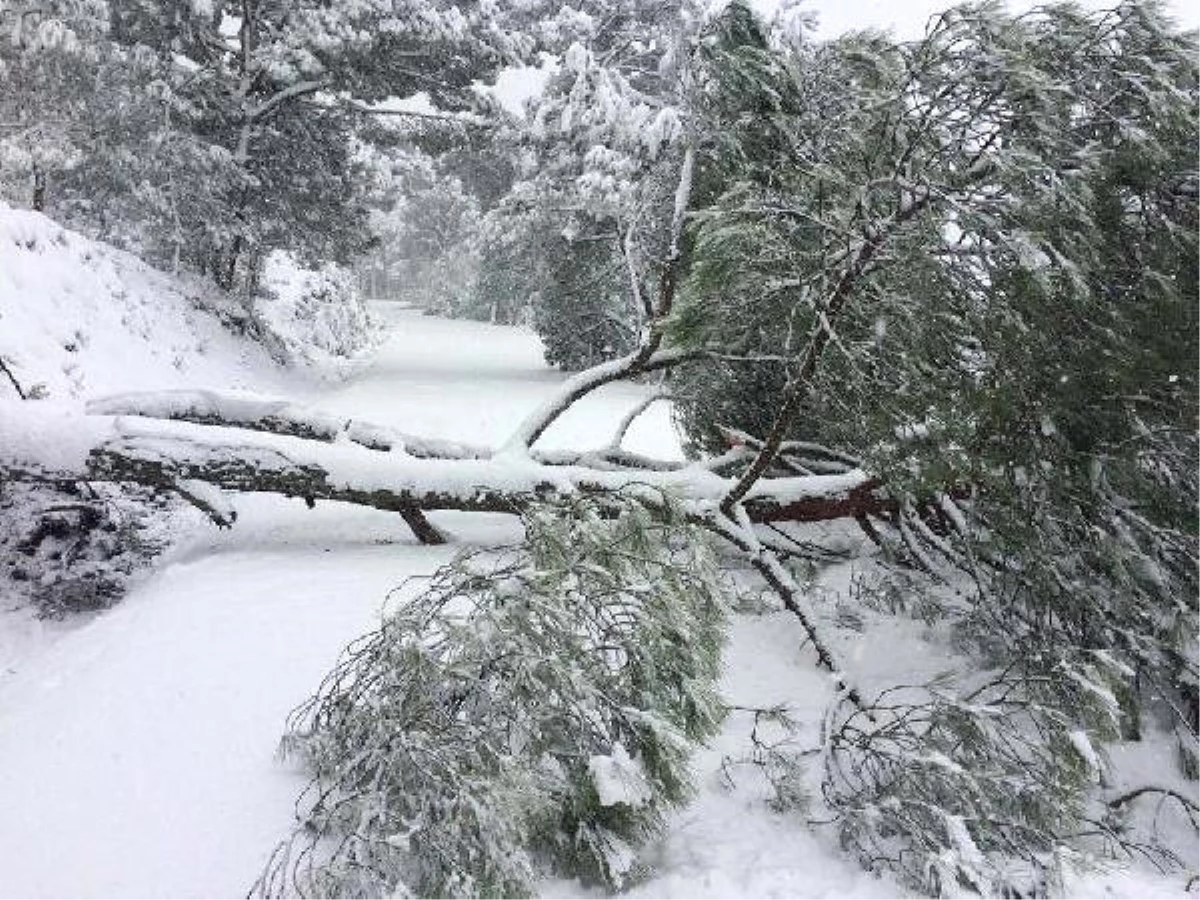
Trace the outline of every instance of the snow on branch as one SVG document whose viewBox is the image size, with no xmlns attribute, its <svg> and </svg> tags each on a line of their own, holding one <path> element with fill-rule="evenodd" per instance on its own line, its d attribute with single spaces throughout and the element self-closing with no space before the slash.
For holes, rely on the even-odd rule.
<svg viewBox="0 0 1200 900">
<path fill-rule="evenodd" d="M 695 351 L 677 349 L 646 352 L 648 348 L 644 345 L 632 353 L 580 372 L 566 380 L 557 391 L 523 421 L 501 448 L 500 453 L 504 455 L 527 455 L 530 448 L 558 417 L 575 402 L 602 386 L 639 375 L 668 368 L 696 358 L 701 354 Z M 654 340 L 655 348 L 660 341 Z"/>
<path fill-rule="evenodd" d="M 91 415 L 126 415 L 241 428 L 328 442 L 343 439 L 370 449 L 385 452 L 401 452 L 420 458 L 484 458 L 491 455 L 491 449 L 444 440 L 415 437 L 383 426 L 337 416 L 287 401 L 211 390 L 168 390 L 164 391 L 125 393 L 90 401 L 85 410 Z"/>
<path fill-rule="evenodd" d="M 668 398 L 670 393 L 661 389 L 652 392 L 644 398 L 624 416 L 615 431 L 606 448 L 607 450 L 616 451 L 620 450 L 621 445 L 633 423 L 655 403 Z"/>
<path fill-rule="evenodd" d="M 87 403 L 85 409 L 89 415 L 130 415 L 161 419 L 187 421 L 199 424 L 231 425 L 280 434 L 332 442 L 347 426 L 348 420 L 312 410 L 291 402 L 208 390 L 166 390 L 150 392 L 131 392 L 100 398 Z"/>
<path fill-rule="evenodd" d="M 219 528 L 230 528 L 237 518 L 237 513 L 223 491 L 203 481 L 193 480 L 180 480 L 175 483 L 176 493 L 201 511 Z"/>
<path fill-rule="evenodd" d="M 670 349 L 661 351 L 663 336 L 662 325 L 672 310 L 682 254 L 681 243 L 693 178 L 694 148 L 688 146 L 682 160 L 676 193 L 669 252 L 661 274 L 657 299 L 639 347 L 633 353 L 581 372 L 564 382 L 560 389 L 522 423 L 500 449 L 503 455 L 527 455 L 531 447 L 553 422 L 576 401 L 605 384 L 673 366 L 703 355 L 699 351 Z"/>
<path fill-rule="evenodd" d="M 382 453 L 348 441 L 331 442 L 263 431 L 134 416 L 80 415 L 74 406 L 6 401 L 0 404 L 0 476 L 17 481 L 98 481 L 138 483 L 177 493 L 181 483 L 203 482 L 225 491 L 276 493 L 313 500 L 338 500 L 395 512 L 442 510 L 515 512 L 528 497 L 610 492 L 642 486 L 676 495 L 699 516 L 708 517 L 729 487 L 729 480 L 696 463 L 662 471 L 628 465 L 605 469 L 577 462 L 557 465 L 528 456 L 498 455 L 488 458 L 422 458 L 403 452 Z M 880 510 L 875 481 L 857 468 L 842 474 L 763 479 L 747 496 L 744 505 L 751 521 L 814 520 Z"/>
<path fill-rule="evenodd" d="M 314 79 L 297 82 L 278 91 L 270 97 L 246 111 L 246 120 L 252 122 L 266 117 L 281 105 L 291 100 L 321 91 L 330 86 L 330 79 Z"/>
</svg>

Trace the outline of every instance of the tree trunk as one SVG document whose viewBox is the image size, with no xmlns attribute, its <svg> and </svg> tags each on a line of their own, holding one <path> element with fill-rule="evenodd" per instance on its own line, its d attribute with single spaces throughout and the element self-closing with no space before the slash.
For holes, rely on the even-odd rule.
<svg viewBox="0 0 1200 900">
<path fill-rule="evenodd" d="M 45 208 L 46 194 L 46 175 L 44 170 L 39 166 L 35 165 L 33 172 L 33 181 L 32 210 L 39 212 L 44 212 Z"/>
<path fill-rule="evenodd" d="M 306 409 L 283 401 L 251 400 L 202 390 L 123 395 L 92 403 L 83 417 L 36 404 L 0 403 L 0 476 L 13 481 L 91 481 L 136 483 L 175 493 L 180 482 L 203 482 L 220 489 L 237 492 L 267 492 L 308 499 L 347 502 L 411 516 L 413 511 L 517 512 L 531 500 L 580 493 L 601 494 L 627 490 L 671 493 L 695 508 L 698 519 L 713 512 L 731 482 L 699 463 L 685 464 L 654 460 L 609 447 L 589 452 L 533 452 L 515 457 L 486 448 L 420 438 Z M 858 469 L 838 474 L 764 478 L 742 505 L 750 523 L 821 521 L 865 515 L 878 516 L 896 509 L 877 481 Z M 71 454 L 56 452 L 47 460 L 46 447 L 71 448 Z"/>
</svg>

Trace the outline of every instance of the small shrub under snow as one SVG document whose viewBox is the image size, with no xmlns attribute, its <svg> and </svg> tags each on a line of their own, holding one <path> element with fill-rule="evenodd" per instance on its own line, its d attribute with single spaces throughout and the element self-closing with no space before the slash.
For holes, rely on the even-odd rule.
<svg viewBox="0 0 1200 900">
<path fill-rule="evenodd" d="M 172 501 L 152 496 L 146 489 L 125 489 L 112 485 L 33 485 L 0 483 L 0 593 L 32 606 L 40 616 L 54 618 L 73 613 L 90 612 L 109 607 L 123 596 L 132 577 L 146 566 L 164 548 L 166 540 L 155 520 L 162 518 L 162 508 Z"/>
<path fill-rule="evenodd" d="M 355 357 L 371 347 L 378 331 L 357 288 L 352 272 L 330 263 L 316 270 L 304 268 L 287 254 L 275 253 L 268 258 L 263 280 L 264 294 L 256 299 L 256 315 L 264 326 L 281 341 L 290 360 L 310 365 L 327 365 Z"/>
</svg>

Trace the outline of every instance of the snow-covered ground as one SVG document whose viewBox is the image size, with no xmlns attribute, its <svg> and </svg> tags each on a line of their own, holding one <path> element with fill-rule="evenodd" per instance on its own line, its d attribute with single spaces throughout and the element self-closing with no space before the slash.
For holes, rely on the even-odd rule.
<svg viewBox="0 0 1200 900">
<path fill-rule="evenodd" d="M 276 842 L 288 834 L 303 776 L 277 763 L 274 752 L 288 711 L 312 692 L 346 643 L 374 627 L 391 590 L 410 576 L 432 572 L 454 550 L 418 546 L 398 517 L 371 510 L 254 495 L 235 498 L 240 518 L 229 532 L 196 526 L 120 606 L 75 626 L 49 625 L 0 614 L 0 897 L 244 896 Z M 84 351 L 62 349 L 71 310 L 49 317 L 3 305 L 4 294 L 47 275 L 0 268 L 0 311 L 43 343 L 34 346 L 0 343 L 0 351 L 29 371 L 48 366 L 47 390 L 80 397 L 134 387 L 247 387 L 421 435 L 495 444 L 562 379 L 543 364 L 538 339 L 523 330 L 435 319 L 395 308 L 379 308 L 387 339 L 349 380 L 331 387 L 288 374 L 217 329 L 202 352 L 190 344 L 179 365 L 152 350 L 209 328 L 203 321 L 168 325 L 166 344 L 155 336 L 148 292 L 145 349 L 95 336 L 80 379 L 56 365 Z M 837 851 L 830 834 L 795 814 L 773 813 L 750 767 L 732 767 L 738 789 L 729 790 L 722 761 L 746 754 L 751 714 L 735 710 L 723 734 L 695 763 L 700 794 L 645 857 L 658 874 L 633 892 L 644 897 L 897 896 L 896 884 L 869 876 Z M 798 739 L 815 739 L 818 714 L 830 696 L 831 680 L 814 667 L 796 622 L 785 613 L 736 616 L 726 657 L 725 693 L 733 704 L 750 708 L 788 702 L 805 725 Z M 946 659 L 901 651 L 921 644 L 927 630 L 919 623 L 891 621 L 885 626 L 845 632 L 838 648 L 862 684 L 934 674 Z M 613 424 L 648 388 L 612 384 L 573 410 L 544 436 L 545 447 L 603 445 Z M 1185 877 L 1136 870 L 1076 882 L 1079 896 L 1184 896 Z M 431 517 L 459 542 L 490 543 L 513 535 L 514 522 L 502 516 L 443 513 Z M 627 446 L 660 455 L 679 453 L 666 410 L 660 404 L 636 422 Z M 836 616 L 836 597 L 855 572 L 850 564 L 828 570 L 812 600 L 823 617 Z M 550 895 L 583 894 L 578 884 L 546 884 Z"/>
</svg>

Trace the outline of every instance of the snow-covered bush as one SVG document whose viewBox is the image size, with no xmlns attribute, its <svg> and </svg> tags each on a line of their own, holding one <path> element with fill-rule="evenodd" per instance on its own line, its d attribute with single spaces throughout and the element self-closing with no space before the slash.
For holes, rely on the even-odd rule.
<svg viewBox="0 0 1200 900">
<path fill-rule="evenodd" d="M 165 547 L 165 539 L 150 523 L 155 505 L 166 505 L 167 499 L 154 497 L 146 489 L 99 485 L 52 485 L 0 484 L 0 592 L 31 604 L 40 616 L 54 618 L 72 613 L 96 611 L 113 605 L 124 595 L 131 577 L 146 566 Z"/>
<path fill-rule="evenodd" d="M 264 293 L 256 299 L 255 314 L 262 325 L 280 341 L 289 359 L 307 364 L 320 364 L 353 357 L 370 347 L 378 332 L 349 270 L 333 264 L 327 264 L 318 269 L 306 269 L 285 253 L 274 253 L 267 259 L 263 280 Z"/>
<path fill-rule="evenodd" d="M 276 854 L 255 890 L 267 896 L 293 890 L 324 896 L 510 896 L 530 894 L 535 878 L 552 872 L 619 889 L 637 875 L 637 846 L 660 830 L 665 810 L 689 797 L 688 753 L 717 730 L 723 712 L 715 688 L 723 630 L 721 587 L 703 536 L 661 497 L 650 507 L 628 497 L 534 505 L 524 514 L 528 542 L 514 548 L 466 554 L 434 575 L 426 591 L 389 616 L 379 630 L 355 643 L 315 697 L 294 713 L 284 751 L 303 760 L 315 776 L 300 829 Z"/>
</svg>

